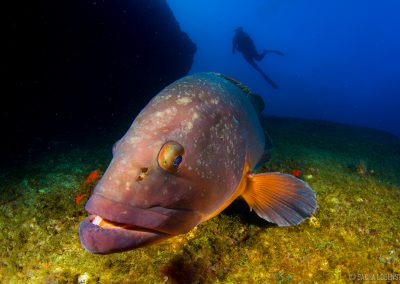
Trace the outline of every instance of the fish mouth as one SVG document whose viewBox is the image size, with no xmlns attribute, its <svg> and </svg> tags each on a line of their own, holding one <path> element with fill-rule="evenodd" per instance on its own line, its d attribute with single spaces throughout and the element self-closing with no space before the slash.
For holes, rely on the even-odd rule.
<svg viewBox="0 0 400 284">
<path fill-rule="evenodd" d="M 131 231 L 139 231 L 153 233 L 160 233 L 160 232 L 148 228 L 140 227 L 135 225 L 129 224 L 119 223 L 104 219 L 100 216 L 96 215 L 90 215 L 87 219 L 93 224 L 101 227 L 105 229 L 121 229 Z"/>
<path fill-rule="evenodd" d="M 85 249 L 94 254 L 107 254 L 125 251 L 141 247 L 169 237 L 170 235 L 157 231 L 128 224 L 124 224 L 108 221 L 97 215 L 90 215 L 82 221 L 79 231 L 79 235 L 81 243 Z"/>
<path fill-rule="evenodd" d="M 85 249 L 92 253 L 103 254 L 125 251 L 141 247 L 181 233 L 186 233 L 200 222 L 201 216 L 197 212 L 193 211 L 178 209 L 172 209 L 156 206 L 149 208 L 139 208 L 110 199 L 100 194 L 94 193 L 86 204 L 85 208 L 91 215 L 83 220 L 80 226 L 79 235 L 81 243 Z"/>
</svg>

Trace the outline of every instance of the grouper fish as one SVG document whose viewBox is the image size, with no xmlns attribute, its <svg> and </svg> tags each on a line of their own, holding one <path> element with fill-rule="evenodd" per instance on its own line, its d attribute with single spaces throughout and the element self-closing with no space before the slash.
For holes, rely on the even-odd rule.
<svg viewBox="0 0 400 284">
<path fill-rule="evenodd" d="M 168 86 L 152 99 L 136 118 L 127 132 L 113 147 L 113 158 L 108 168 L 94 190 L 85 207 L 90 216 L 83 220 L 80 226 L 79 235 L 82 246 L 92 253 L 105 254 L 135 249 L 180 234 L 186 233 L 199 224 L 217 215 L 238 197 L 242 196 L 252 210 L 262 218 L 279 226 L 286 226 L 298 224 L 315 212 L 317 207 L 316 194 L 307 183 L 291 175 L 275 172 L 253 174 L 253 170 L 265 155 L 267 142 L 256 109 L 260 109 L 258 101 L 247 87 L 235 80 L 221 73 L 197 73 L 183 78 Z"/>
</svg>

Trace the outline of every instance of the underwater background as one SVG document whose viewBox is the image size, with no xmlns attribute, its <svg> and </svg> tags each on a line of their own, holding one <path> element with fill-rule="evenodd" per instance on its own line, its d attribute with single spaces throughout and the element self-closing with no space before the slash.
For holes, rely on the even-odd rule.
<svg viewBox="0 0 400 284">
<path fill-rule="evenodd" d="M 0 145 L 0 283 L 319 283 L 344 283 L 370 280 L 392 282 L 400 281 L 400 139 L 400 55 L 399 1 L 236 1 L 122 0 L 107 1 L 57 0 L 6 2 L 1 11 L 4 22 L 4 50 L 2 54 L 2 102 L 0 106 L 0 119 L 3 133 Z M 275 144 L 271 158 L 260 170 L 293 174 L 308 182 L 317 194 L 318 210 L 314 216 L 297 226 L 281 228 L 259 219 L 240 198 L 220 214 L 187 233 L 147 247 L 111 255 L 92 255 L 81 246 L 78 235 L 79 224 L 88 215 L 83 206 L 112 159 L 112 146 L 127 130 L 136 116 L 149 100 L 167 85 L 186 75 L 204 71 L 220 72 L 239 80 L 264 99 L 266 105 L 260 122 Z M 285 55 L 269 54 L 256 64 L 279 86 L 274 90 L 237 50 L 232 54 L 232 40 L 238 26 L 251 36 L 259 53 L 266 49 L 278 50 Z"/>
<path fill-rule="evenodd" d="M 261 1 L 255 0 L 243 1 L 213 0 L 199 1 L 190 1 L 168 0 L 181 27 L 196 43 L 198 49 L 190 72 L 214 70 L 239 78 L 255 92 L 263 96 L 268 106 L 264 113 L 275 115 L 322 119 L 382 129 L 400 136 L 400 54 L 400 20 L 397 14 L 400 8 L 400 3 L 394 0 L 382 1 L 366 0 L 340 1 Z M 259 52 L 265 49 L 276 49 L 285 53 L 283 57 L 268 53 L 258 65 L 279 85 L 279 90 L 274 90 L 268 86 L 259 74 L 237 53 L 233 55 L 231 51 L 234 31 L 239 25 L 251 35 Z"/>
</svg>

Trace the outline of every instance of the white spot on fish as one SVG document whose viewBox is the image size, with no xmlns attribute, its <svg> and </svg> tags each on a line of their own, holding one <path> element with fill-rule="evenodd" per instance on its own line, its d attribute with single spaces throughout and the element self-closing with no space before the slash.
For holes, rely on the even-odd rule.
<svg viewBox="0 0 400 284">
<path fill-rule="evenodd" d="M 177 98 L 176 103 L 179 105 L 186 105 L 190 103 L 191 102 L 193 101 L 188 97 L 183 97 L 178 99 Z"/>
<path fill-rule="evenodd" d="M 192 121 L 193 121 L 199 118 L 199 116 L 197 112 L 194 112 L 192 116 Z"/>
<path fill-rule="evenodd" d="M 177 108 L 173 107 L 166 109 L 165 111 L 167 115 L 174 116 L 177 114 Z"/>
<path fill-rule="evenodd" d="M 213 104 L 216 104 L 216 106 L 219 102 L 220 101 L 216 98 L 213 99 L 212 98 L 210 102 Z"/>
<path fill-rule="evenodd" d="M 127 140 L 128 144 L 134 144 L 138 142 L 139 140 L 140 139 L 136 136 L 132 136 L 134 137 L 129 137 Z"/>
<path fill-rule="evenodd" d="M 186 122 L 186 127 L 189 131 L 190 130 L 193 128 L 193 123 L 189 121 L 190 122 Z"/>
<path fill-rule="evenodd" d="M 154 115 L 159 118 L 162 118 L 166 116 L 166 115 L 169 116 L 175 116 L 177 113 L 177 108 L 175 107 L 170 107 L 172 108 L 167 108 L 167 109 L 163 111 L 159 111 L 155 112 L 155 114 Z"/>
</svg>

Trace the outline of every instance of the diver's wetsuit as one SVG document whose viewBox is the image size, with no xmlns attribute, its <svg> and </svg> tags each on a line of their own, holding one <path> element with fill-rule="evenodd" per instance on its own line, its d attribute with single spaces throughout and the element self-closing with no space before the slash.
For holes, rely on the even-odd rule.
<svg viewBox="0 0 400 284">
<path fill-rule="evenodd" d="M 267 53 L 274 53 L 282 56 L 285 55 L 281 52 L 276 50 L 264 50 L 260 55 L 257 51 L 255 45 L 253 41 L 248 34 L 244 32 L 242 28 L 236 28 L 236 33 L 233 39 L 232 53 L 235 53 L 236 49 L 241 52 L 245 60 L 262 75 L 265 80 L 274 88 L 278 88 L 277 84 L 268 77 L 257 65 L 253 60 L 261 61 Z"/>
</svg>

